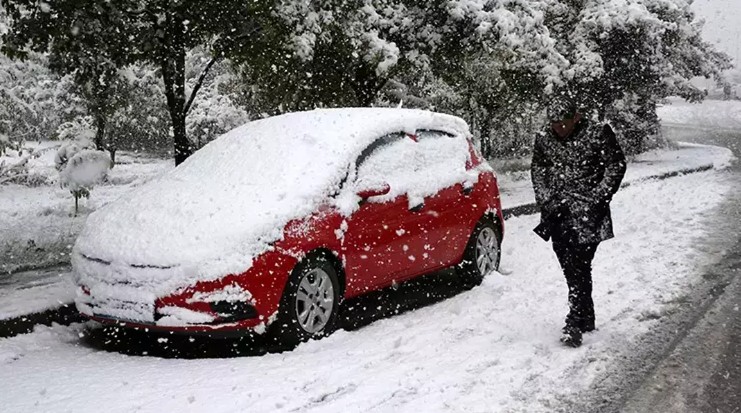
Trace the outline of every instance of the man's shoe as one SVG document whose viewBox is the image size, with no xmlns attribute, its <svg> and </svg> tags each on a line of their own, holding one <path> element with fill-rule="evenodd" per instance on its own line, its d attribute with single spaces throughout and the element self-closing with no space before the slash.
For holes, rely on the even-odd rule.
<svg viewBox="0 0 741 413">
<path fill-rule="evenodd" d="M 576 319 L 567 317 L 566 322 L 566 326 L 572 325 L 576 326 L 582 333 L 586 333 L 591 332 L 595 330 L 595 323 L 594 319 L 586 319 L 588 320 L 580 319 Z M 565 326 L 563 330 L 565 332 L 566 328 Z"/>
<path fill-rule="evenodd" d="M 560 340 L 563 344 L 574 348 L 579 347 L 582 343 L 582 333 L 580 328 L 574 326 L 566 325 L 562 331 L 563 333 Z"/>
<path fill-rule="evenodd" d="M 594 320 L 590 320 L 592 321 L 588 321 L 581 323 L 579 327 L 582 333 L 592 332 L 596 329 Z"/>
</svg>

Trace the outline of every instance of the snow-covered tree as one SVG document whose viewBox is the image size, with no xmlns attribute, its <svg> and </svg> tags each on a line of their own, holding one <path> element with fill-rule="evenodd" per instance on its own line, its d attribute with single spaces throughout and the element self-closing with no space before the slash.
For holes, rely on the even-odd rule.
<svg viewBox="0 0 741 413">
<path fill-rule="evenodd" d="M 87 73 L 98 73 L 87 79 L 101 78 L 101 87 L 111 85 L 112 68 L 119 69 L 130 63 L 147 63 L 157 66 L 164 85 L 164 90 L 173 133 L 175 162 L 179 164 L 189 156 L 192 150 L 186 134 L 186 116 L 201 85 L 199 81 L 194 85 L 189 97 L 186 93 L 185 74 L 185 60 L 187 52 L 196 46 L 209 44 L 214 63 L 228 54 L 230 50 L 247 42 L 255 31 L 254 16 L 270 9 L 271 2 L 237 2 L 229 0 L 213 0 L 206 2 L 193 0 L 172 2 L 130 0 L 111 2 L 102 2 L 91 0 L 63 0 L 47 3 L 34 0 L 6 0 L 2 4 L 10 18 L 8 33 L 3 36 L 5 43 L 2 50 L 22 58 L 29 48 L 38 51 L 61 51 L 54 54 L 64 58 L 73 57 Z M 105 92 L 96 96 L 111 95 Z M 212 67 L 208 64 L 205 73 Z"/>
<path fill-rule="evenodd" d="M 144 64 L 133 64 L 119 70 L 119 74 L 122 78 L 121 89 L 125 97 L 122 103 L 110 117 L 109 124 L 106 133 L 110 157 L 115 161 L 115 150 L 122 149 L 141 151 L 163 152 L 172 150 L 172 138 L 170 134 L 170 122 L 164 92 L 164 85 L 155 67 Z"/>
<path fill-rule="evenodd" d="M 198 47 L 188 53 L 186 60 L 186 86 L 191 91 L 200 80 L 201 90 L 192 103 L 191 110 L 186 121 L 187 134 L 193 148 L 197 149 L 222 134 L 248 121 L 249 115 L 243 106 L 238 103 L 237 81 L 230 60 L 224 59 L 214 64 L 206 77 L 200 78 L 206 66 L 211 63 L 211 58 L 203 47 Z"/>
<path fill-rule="evenodd" d="M 73 7 L 62 2 L 52 3 L 19 1 L 5 3 L 5 10 L 9 12 L 9 30 L 3 37 L 3 51 L 13 58 L 27 59 L 30 52 L 43 53 L 47 58 L 49 68 L 59 76 L 68 76 L 75 86 L 74 93 L 83 98 L 87 114 L 93 118 L 96 130 L 95 142 L 99 150 L 106 149 L 105 132 L 109 117 L 121 103 L 120 78 L 118 74 L 118 68 L 130 61 L 129 56 L 119 50 L 127 42 L 122 37 L 121 24 L 116 13 L 99 3 L 87 5 L 78 3 Z"/>
<path fill-rule="evenodd" d="M 82 110 L 81 101 L 68 93 L 69 79 L 56 77 L 48 68 L 46 59 L 42 56 L 34 54 L 23 61 L 14 61 L 0 55 L 0 135 L 5 136 L 5 145 L 0 144 L 0 153 L 6 148 L 20 149 L 25 141 L 35 141 L 53 138 L 56 128 L 63 122 L 79 114 Z"/>
<path fill-rule="evenodd" d="M 326 106 L 408 105 L 456 113 L 466 118 L 489 144 L 489 130 L 503 131 L 499 125 L 525 118 L 523 111 L 562 83 L 562 70 L 568 63 L 557 51 L 544 23 L 544 13 L 530 1 L 478 0 L 429 0 L 423 1 L 375 0 L 362 2 L 283 2 L 270 25 L 273 29 L 263 36 L 264 44 L 257 43 L 240 59 L 245 99 L 252 113 L 267 114 Z"/>
<path fill-rule="evenodd" d="M 614 121 L 623 134 L 625 150 L 633 153 L 643 150 L 646 139 L 656 139 L 647 135 L 660 132 L 655 110 L 658 100 L 670 95 L 678 95 L 690 100 L 701 100 L 705 93 L 689 81 L 696 76 L 720 79 L 724 70 L 730 67 L 729 58 L 715 49 L 701 38 L 701 23 L 696 22 L 688 0 L 562 0 L 546 2 L 547 24 L 557 42 L 558 51 L 569 59 L 570 65 L 563 80 L 566 85 L 560 92 L 577 96 L 581 105 L 595 110 Z"/>
</svg>

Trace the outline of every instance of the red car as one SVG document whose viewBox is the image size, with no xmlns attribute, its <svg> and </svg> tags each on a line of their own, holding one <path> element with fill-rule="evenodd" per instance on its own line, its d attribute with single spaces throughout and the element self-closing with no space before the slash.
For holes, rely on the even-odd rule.
<svg viewBox="0 0 741 413">
<path fill-rule="evenodd" d="M 456 117 L 416 109 L 326 109 L 293 113 L 251 122 L 214 140 L 164 177 L 146 184 L 92 214 L 74 248 L 73 261 L 78 288 L 76 303 L 80 312 L 91 319 L 128 327 L 194 333 L 217 333 L 240 331 L 269 332 L 287 341 L 301 341 L 331 332 L 342 300 L 448 267 L 456 267 L 467 284 L 477 285 L 486 274 L 498 268 L 504 228 L 496 177 L 471 143 L 467 124 Z"/>
</svg>

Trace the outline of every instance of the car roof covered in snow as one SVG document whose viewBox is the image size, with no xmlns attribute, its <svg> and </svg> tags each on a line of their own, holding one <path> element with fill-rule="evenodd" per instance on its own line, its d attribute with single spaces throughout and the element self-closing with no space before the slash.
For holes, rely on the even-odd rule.
<svg viewBox="0 0 741 413">
<path fill-rule="evenodd" d="M 381 136 L 398 131 L 413 132 L 420 129 L 434 129 L 456 134 L 468 134 L 468 127 L 464 121 L 456 117 L 427 111 L 389 108 L 354 108 L 350 109 L 325 109 L 286 114 L 250 122 L 223 135 L 203 147 L 178 167 L 91 214 L 75 246 L 76 253 L 102 260 L 125 265 L 190 266 L 195 279 L 210 279 L 248 269 L 254 257 L 265 251 L 271 243 L 281 238 L 283 227 L 291 220 L 309 215 L 336 190 L 347 173 L 347 168 L 368 145 Z"/>
</svg>

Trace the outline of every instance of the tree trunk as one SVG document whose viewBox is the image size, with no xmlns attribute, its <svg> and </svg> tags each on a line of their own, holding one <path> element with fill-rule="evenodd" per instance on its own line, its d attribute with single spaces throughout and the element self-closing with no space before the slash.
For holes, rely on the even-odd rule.
<svg viewBox="0 0 741 413">
<path fill-rule="evenodd" d="M 360 64 L 355 71 L 355 79 L 350 83 L 357 100 L 358 107 L 369 107 L 374 103 L 379 90 L 379 86 L 381 83 L 374 70 L 364 64 Z"/>
<path fill-rule="evenodd" d="M 106 118 L 102 113 L 98 113 L 94 115 L 96 130 L 95 142 L 96 149 L 102 151 L 106 149 L 105 138 Z M 99 109 L 102 110 L 102 108 Z"/>
<path fill-rule="evenodd" d="M 185 161 L 192 153 L 192 149 L 186 134 L 185 116 L 181 113 L 171 113 L 171 116 L 173 128 L 174 140 L 174 153 L 176 166 Z"/>
<path fill-rule="evenodd" d="M 162 43 L 162 51 L 160 61 L 165 88 L 166 97 L 173 130 L 175 164 L 178 165 L 185 161 L 192 153 L 192 148 L 186 134 L 185 113 L 186 102 L 185 93 L 185 49 L 183 28 L 184 26 L 182 20 L 172 12 L 166 12 L 165 32 L 160 39 Z"/>
<path fill-rule="evenodd" d="M 117 150 L 115 146 L 116 145 L 110 145 L 108 146 L 108 150 L 111 160 L 111 167 L 112 169 L 115 165 L 115 155 Z"/>
<path fill-rule="evenodd" d="M 492 146 L 490 133 L 491 127 L 491 121 L 489 113 L 486 113 L 483 118 L 481 124 L 480 136 L 481 144 L 481 151 L 484 158 L 489 159 L 492 155 Z"/>
</svg>

